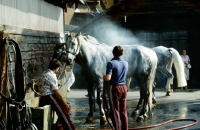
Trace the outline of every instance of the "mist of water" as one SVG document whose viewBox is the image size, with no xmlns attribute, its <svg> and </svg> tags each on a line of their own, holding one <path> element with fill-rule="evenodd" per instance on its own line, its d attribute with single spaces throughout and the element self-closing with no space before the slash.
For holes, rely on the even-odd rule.
<svg viewBox="0 0 200 130">
<path fill-rule="evenodd" d="M 94 37 L 99 40 L 99 41 L 109 45 L 130 45 L 143 44 L 137 37 L 136 38 L 132 32 L 124 27 L 120 26 L 121 25 L 117 23 L 108 19 L 104 19 L 102 20 L 92 28 L 91 34 L 88 34 Z"/>
</svg>

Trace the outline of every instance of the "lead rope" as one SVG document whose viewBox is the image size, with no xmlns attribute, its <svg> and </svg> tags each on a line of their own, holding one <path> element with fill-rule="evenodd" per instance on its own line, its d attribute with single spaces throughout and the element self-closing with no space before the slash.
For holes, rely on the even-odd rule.
<svg viewBox="0 0 200 130">
<path fill-rule="evenodd" d="M 112 130 L 114 130 L 114 128 L 112 124 L 110 123 L 109 118 L 109 109 L 107 105 L 107 99 L 106 101 L 107 96 L 106 95 L 108 94 L 108 90 L 107 92 L 109 86 L 108 85 L 109 82 L 108 81 L 104 81 L 103 84 L 103 92 L 102 96 L 103 102 L 103 108 L 105 113 L 106 119 L 108 123 Z"/>
</svg>

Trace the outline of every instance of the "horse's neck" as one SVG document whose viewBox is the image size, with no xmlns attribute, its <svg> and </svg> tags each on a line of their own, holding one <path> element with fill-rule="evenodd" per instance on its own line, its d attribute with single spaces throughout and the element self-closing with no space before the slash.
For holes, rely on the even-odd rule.
<svg viewBox="0 0 200 130">
<path fill-rule="evenodd" d="M 87 67 L 91 67 L 90 65 L 95 62 L 100 62 L 100 59 L 101 61 L 102 57 L 104 57 L 103 59 L 111 60 L 109 59 L 112 58 L 112 47 L 108 46 L 100 45 L 102 44 L 98 45 L 88 42 L 84 42 L 80 44 L 80 53 L 78 55 L 78 62 L 79 62 L 81 66 Z"/>
<path fill-rule="evenodd" d="M 93 49 L 91 48 L 97 49 L 93 47 L 92 47 L 91 43 L 89 43 L 85 41 L 81 43 L 80 44 L 80 51 L 78 55 L 77 56 L 77 63 L 79 63 L 79 65 L 84 66 L 86 66 L 90 61 L 91 63 L 92 58 L 94 54 L 93 53 Z"/>
</svg>

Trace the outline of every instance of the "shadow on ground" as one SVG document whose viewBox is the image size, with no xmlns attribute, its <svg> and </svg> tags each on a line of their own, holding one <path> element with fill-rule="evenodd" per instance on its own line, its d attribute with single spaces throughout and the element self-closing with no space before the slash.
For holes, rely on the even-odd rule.
<svg viewBox="0 0 200 130">
<path fill-rule="evenodd" d="M 166 92 L 157 92 L 157 103 L 155 107 L 153 109 L 151 113 L 148 113 L 148 117 L 142 122 L 136 122 L 136 117 L 131 117 L 131 112 L 135 109 L 139 96 L 139 91 L 137 92 L 129 92 L 128 94 L 127 103 L 127 107 L 129 122 L 129 128 L 133 128 L 158 124 L 167 121 L 167 120 L 178 119 L 186 118 L 200 120 L 200 98 L 198 99 L 200 93 L 199 91 L 195 92 L 175 92 L 170 96 L 168 97 L 164 96 Z M 94 122 L 91 124 L 87 124 L 85 123 L 85 119 L 89 111 L 89 109 L 88 98 L 84 95 L 88 93 L 84 90 L 73 90 L 72 92 L 68 94 L 68 101 L 72 107 L 71 118 L 75 125 L 77 129 L 78 130 L 87 130 L 106 129 L 110 129 L 109 125 L 108 124 L 103 127 L 100 127 L 100 124 L 99 119 L 100 119 L 98 106 L 96 103 L 96 111 L 94 114 Z M 177 121 L 179 122 L 168 123 L 170 124 L 149 129 L 147 130 L 162 130 L 169 129 L 186 125 L 194 122 L 190 121 Z M 198 130 L 200 129 L 200 125 L 198 122 L 198 124 L 191 127 L 185 128 L 188 130 Z"/>
</svg>

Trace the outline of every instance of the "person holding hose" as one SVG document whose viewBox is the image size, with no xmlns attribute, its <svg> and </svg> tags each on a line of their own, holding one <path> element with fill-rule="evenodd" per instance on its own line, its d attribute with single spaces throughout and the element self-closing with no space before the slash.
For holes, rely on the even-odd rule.
<svg viewBox="0 0 200 130">
<path fill-rule="evenodd" d="M 126 99 L 127 95 L 126 78 L 128 67 L 128 63 L 125 61 L 121 59 L 121 57 L 123 54 L 123 48 L 120 46 L 115 46 L 113 49 L 112 54 L 113 52 L 113 57 L 107 64 L 106 75 L 103 76 L 103 80 L 105 81 L 109 81 L 110 83 L 110 93 L 109 91 L 110 98 L 110 117 L 112 121 L 113 127 L 114 125 L 115 130 L 128 130 L 128 119 L 126 106 L 127 102 Z"/>
</svg>

